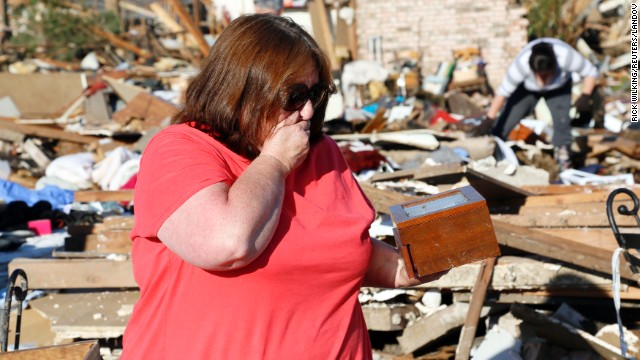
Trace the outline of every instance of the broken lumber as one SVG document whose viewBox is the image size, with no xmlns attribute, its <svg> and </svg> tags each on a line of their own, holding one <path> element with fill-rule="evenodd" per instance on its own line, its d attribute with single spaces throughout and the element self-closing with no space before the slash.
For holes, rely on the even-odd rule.
<svg viewBox="0 0 640 360">
<path fill-rule="evenodd" d="M 100 353 L 100 348 L 98 344 L 98 340 L 87 340 L 61 345 L 51 346 L 0 353 L 0 359 L 5 360 L 49 360 L 72 359 L 95 360 L 102 360 L 102 357 Z"/>
<path fill-rule="evenodd" d="M 118 201 L 116 202 L 125 201 L 133 201 L 134 190 L 116 190 L 112 191 L 92 190 L 82 190 L 74 192 L 74 202 L 95 202 Z"/>
<path fill-rule="evenodd" d="M 103 30 L 96 26 L 91 28 L 92 32 L 98 36 L 108 41 L 115 46 L 132 52 L 142 59 L 147 59 L 153 56 L 148 50 L 142 49 L 110 32 Z"/>
<path fill-rule="evenodd" d="M 16 124 L 13 119 L 10 118 L 0 117 L 0 124 L 3 128 L 19 132 L 25 135 L 54 139 L 63 140 L 76 143 L 89 144 L 97 143 L 98 138 L 67 132 L 63 130 L 48 126 L 32 125 Z"/>
<path fill-rule="evenodd" d="M 176 106 L 153 95 L 145 92 L 140 92 L 126 106 L 113 114 L 113 121 L 126 125 L 131 119 L 144 119 L 142 125 L 144 129 L 161 126 L 168 124 L 170 119 L 178 110 Z"/>
<path fill-rule="evenodd" d="M 543 256 L 549 258 L 558 260 L 584 268 L 611 275 L 611 261 L 612 253 L 611 251 L 591 246 L 575 241 L 546 234 L 539 231 L 510 224 L 497 220 L 492 220 L 499 244 L 508 247 Z M 623 265 L 620 269 L 621 277 L 633 281 L 638 281 L 637 276 L 633 275 L 629 267 Z M 627 264 L 623 260 L 621 264 Z"/>
<path fill-rule="evenodd" d="M 496 257 L 492 258 L 484 259 L 481 263 L 471 297 L 469 309 L 460 335 L 460 339 L 456 351 L 455 360 L 464 360 L 468 359 L 471 351 L 477 328 L 478 321 L 480 317 L 482 308 L 485 301 L 486 293 L 489 286 L 496 261 Z"/>
<path fill-rule="evenodd" d="M 181 23 L 185 26 L 187 30 L 194 38 L 198 46 L 201 53 L 205 57 L 209 54 L 210 48 L 209 44 L 206 41 L 198 25 L 193 22 L 191 18 L 182 4 L 179 0 L 170 0 L 171 5 L 178 16 Z"/>
<path fill-rule="evenodd" d="M 511 309 L 512 314 L 535 328 L 536 333 L 540 336 L 557 345 L 568 349 L 577 350 L 584 350 L 595 351 L 604 359 L 626 359 L 620 353 L 620 349 L 613 346 L 580 329 L 575 328 L 568 324 L 554 318 L 548 317 L 524 305 L 518 304 L 512 304 Z"/>
<path fill-rule="evenodd" d="M 123 260 L 91 259 L 46 259 L 16 258 L 8 263 L 8 272 L 12 273 L 15 269 L 23 269 L 28 276 L 30 289 L 68 289 L 91 288 L 138 288 L 134 278 L 132 264 L 130 259 Z"/>
</svg>

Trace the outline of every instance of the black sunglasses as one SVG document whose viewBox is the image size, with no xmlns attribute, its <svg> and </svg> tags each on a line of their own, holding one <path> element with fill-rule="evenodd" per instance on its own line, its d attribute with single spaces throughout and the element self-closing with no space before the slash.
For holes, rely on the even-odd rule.
<svg viewBox="0 0 640 360">
<path fill-rule="evenodd" d="M 285 104 L 281 107 L 286 111 L 293 112 L 302 109 L 306 103 L 310 100 L 314 108 L 323 102 L 327 96 L 328 88 L 326 84 L 322 82 L 320 82 L 309 88 L 304 84 L 295 84 L 289 87 L 286 92 L 286 99 Z"/>
</svg>

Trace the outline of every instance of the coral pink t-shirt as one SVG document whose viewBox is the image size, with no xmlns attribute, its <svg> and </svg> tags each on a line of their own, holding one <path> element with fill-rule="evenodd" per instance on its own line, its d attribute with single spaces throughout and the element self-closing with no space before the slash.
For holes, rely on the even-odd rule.
<svg viewBox="0 0 640 360">
<path fill-rule="evenodd" d="M 251 163 L 201 131 L 184 124 L 168 126 L 154 137 L 143 154 L 135 191 L 135 225 L 131 233 L 134 276 L 142 292 L 125 331 L 122 359 L 198 359 L 371 359 L 372 355 L 367 329 L 357 296 L 373 253 L 368 230 L 374 216 L 373 208 L 358 185 L 334 141 L 327 136 L 311 146 L 307 159 L 287 177 L 283 209 L 277 229 L 267 249 L 252 263 L 241 269 L 221 272 L 207 271 L 190 265 L 167 248 L 157 237 L 158 228 L 185 201 L 204 187 L 220 182 L 233 183 Z M 261 189 L 256 187 L 255 194 L 259 196 Z"/>
</svg>

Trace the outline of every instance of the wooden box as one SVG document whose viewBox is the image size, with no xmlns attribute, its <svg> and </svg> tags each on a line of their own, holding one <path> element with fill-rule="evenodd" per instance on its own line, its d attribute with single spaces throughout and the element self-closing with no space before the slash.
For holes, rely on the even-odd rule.
<svg viewBox="0 0 640 360">
<path fill-rule="evenodd" d="M 471 185 L 396 205 L 389 207 L 394 225 L 394 234 L 396 243 L 402 254 L 409 276 L 415 278 L 446 270 L 465 264 L 501 255 L 485 199 Z"/>
</svg>

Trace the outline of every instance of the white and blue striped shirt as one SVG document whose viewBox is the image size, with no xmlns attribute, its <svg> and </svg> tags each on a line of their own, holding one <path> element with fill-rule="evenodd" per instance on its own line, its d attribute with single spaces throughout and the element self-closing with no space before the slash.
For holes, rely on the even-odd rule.
<svg viewBox="0 0 640 360">
<path fill-rule="evenodd" d="M 504 78 L 498 89 L 497 94 L 502 96 L 509 97 L 522 82 L 527 90 L 537 92 L 545 92 L 559 88 L 564 85 L 567 81 L 571 81 L 571 73 L 576 71 L 582 78 L 589 77 L 598 77 L 598 69 L 588 60 L 568 44 L 560 40 L 552 38 L 541 38 L 529 42 L 521 51 L 510 65 Z M 549 84 L 542 86 L 536 81 L 534 73 L 529 65 L 529 61 L 532 47 L 541 42 L 545 42 L 551 44 L 557 59 L 558 66 L 558 70 Z"/>
</svg>

